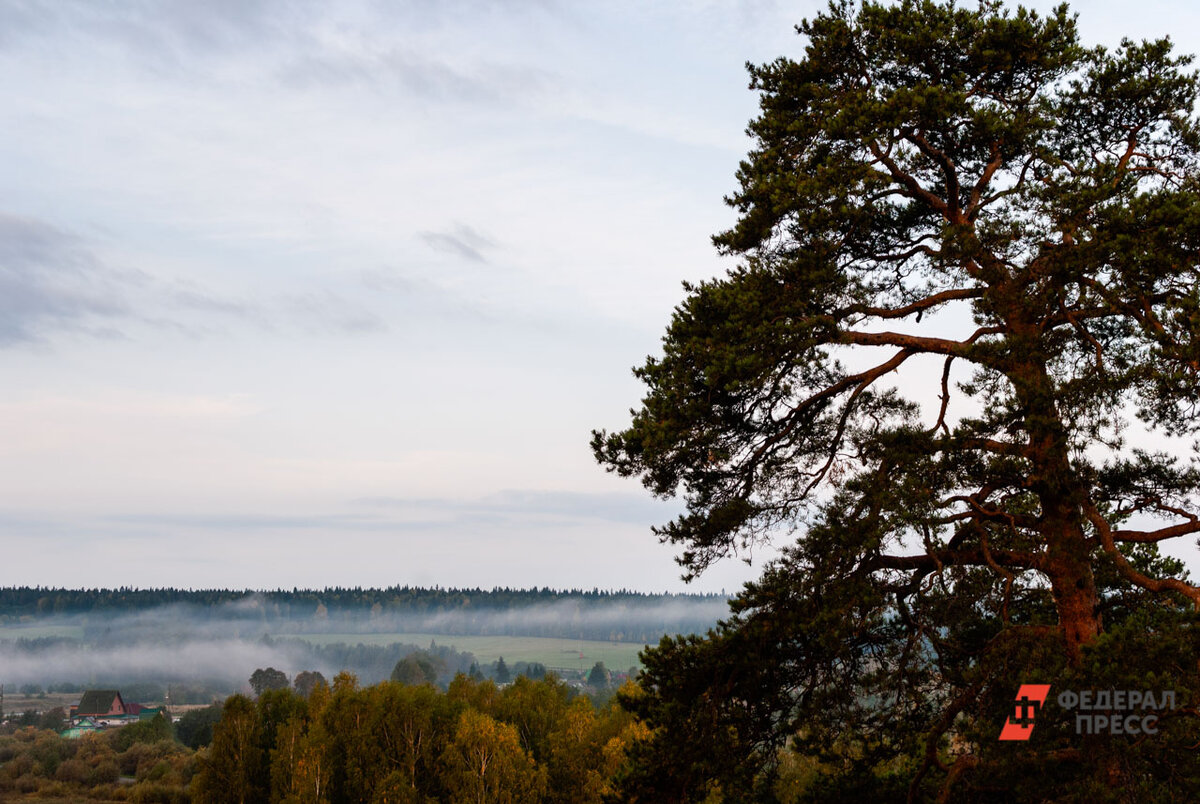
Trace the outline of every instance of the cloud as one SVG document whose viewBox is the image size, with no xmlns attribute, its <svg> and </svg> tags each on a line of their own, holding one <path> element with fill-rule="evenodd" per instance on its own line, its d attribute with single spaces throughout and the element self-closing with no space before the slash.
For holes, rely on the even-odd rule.
<svg viewBox="0 0 1200 804">
<path fill-rule="evenodd" d="M 290 296 L 283 299 L 282 305 L 289 318 L 305 329 L 319 333 L 326 333 L 355 335 L 376 333 L 387 329 L 384 322 L 375 312 L 328 289 L 309 293 Z"/>
<path fill-rule="evenodd" d="M 673 515 L 671 506 L 639 494 L 578 492 L 551 490 L 510 490 L 472 500 L 459 500 L 428 498 L 381 497 L 361 498 L 352 502 L 362 505 L 385 508 L 448 512 L 465 517 L 485 517 L 526 521 L 536 518 L 579 521 L 588 520 L 634 524 L 652 524 L 664 521 Z"/>
<path fill-rule="evenodd" d="M 129 339 L 120 326 L 132 323 L 195 337 L 204 331 L 204 323 L 218 320 L 260 324 L 273 329 L 277 323 L 316 334 L 356 335 L 377 333 L 386 329 L 383 319 L 369 308 L 330 289 L 319 287 L 305 293 L 267 296 L 259 300 L 233 299 L 192 282 L 163 278 L 131 270 L 118 270 L 99 259 L 84 238 L 43 221 L 0 212 L 0 348 L 42 342 L 52 335 L 67 331 L 104 339 Z"/>
<path fill-rule="evenodd" d="M 454 529 L 465 524 L 515 524 L 525 527 L 538 525 L 561 526 L 590 522 L 644 525 L 664 522 L 674 514 L 671 506 L 637 494 L 576 492 L 543 490 L 506 490 L 481 498 L 461 500 L 447 498 L 369 497 L 352 500 L 353 511 L 344 513 L 268 515 L 236 512 L 220 513 L 119 514 L 102 517 L 104 521 L 121 525 L 227 531 L 327 531 L 404 532 Z"/>
<path fill-rule="evenodd" d="M 67 329 L 87 331 L 100 336 L 120 335 L 105 322 L 129 314 L 125 292 L 133 277 L 119 274 L 104 266 L 77 236 L 35 219 L 0 213 L 0 346 L 40 341 L 50 329 Z"/>
<path fill-rule="evenodd" d="M 177 513 L 173 514 L 131 514 L 103 517 L 105 521 L 122 524 L 158 527 L 210 529 L 227 530 L 302 530 L 339 529 L 392 530 L 401 526 L 396 523 L 373 518 L 351 515 L 263 515 L 231 513 L 227 514 L 197 514 Z"/>
<path fill-rule="evenodd" d="M 84 0 L 57 0 L 0 5 L 0 41 L 14 41 L 22 37 L 50 36 L 67 34 L 77 37 L 94 37 L 123 43 L 131 56 L 159 58 L 176 58 L 179 50 L 190 53 L 211 50 L 218 51 L 260 43 L 298 24 L 306 14 L 304 7 L 311 4 L 294 0 L 283 4 L 274 0 L 213 0 L 203 3 L 180 0 L 146 4 L 136 3 L 97 4 Z"/>
<path fill-rule="evenodd" d="M 546 71 L 528 66 L 494 61 L 468 65 L 456 65 L 406 49 L 394 48 L 375 53 L 365 52 L 373 43 L 364 40 L 352 50 L 329 49 L 292 58 L 278 72 L 283 85 L 300 89 L 357 86 L 382 94 L 406 94 L 423 99 L 443 102 L 484 103 L 516 103 L 540 97 L 556 86 L 556 78 Z"/>
<path fill-rule="evenodd" d="M 469 226 L 458 224 L 449 231 L 442 232 L 422 231 L 418 236 L 428 245 L 435 250 L 459 256 L 475 262 L 486 263 L 486 259 L 482 252 L 495 247 L 495 242 Z"/>
<path fill-rule="evenodd" d="M 528 31 L 548 10 L 538 4 L 474 4 L 349 2 L 332 6 L 307 0 L 166 0 L 154 3 L 97 4 L 86 0 L 34 0 L 26 3 L 0 3 L 0 47 L 70 39 L 83 48 L 101 46 L 113 55 L 159 75 L 236 76 L 240 81 L 261 71 L 266 80 L 301 90 L 358 86 L 383 95 L 408 95 L 427 100 L 469 103 L 519 103 L 539 96 L 559 81 L 547 70 L 524 63 L 527 55 L 519 51 L 495 56 L 471 55 L 477 44 L 463 41 L 463 33 L 479 26 L 482 15 L 490 19 L 488 47 L 508 40 L 501 31 Z"/>
<path fill-rule="evenodd" d="M 222 298 L 205 290 L 199 289 L 189 283 L 185 285 L 180 283 L 171 294 L 171 301 L 178 307 L 182 309 L 215 314 L 237 318 L 249 318 L 259 314 L 252 305 L 245 302 Z"/>
</svg>

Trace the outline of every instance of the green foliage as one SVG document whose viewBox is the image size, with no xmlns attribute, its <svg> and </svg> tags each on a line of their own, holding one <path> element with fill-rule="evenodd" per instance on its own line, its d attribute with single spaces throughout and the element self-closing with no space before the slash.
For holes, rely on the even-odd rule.
<svg viewBox="0 0 1200 804">
<path fill-rule="evenodd" d="M 302 697 L 307 698 L 318 685 L 328 686 L 328 683 L 323 674 L 317 671 L 304 671 L 297 674 L 293 682 L 294 687 L 297 693 Z"/>
<path fill-rule="evenodd" d="M 266 691 L 288 689 L 290 684 L 286 674 L 272 667 L 255 669 L 248 681 L 256 696 L 260 696 Z"/>
<path fill-rule="evenodd" d="M 12 737 L 0 738 L 0 800 L 20 800 L 27 797 L 50 801 L 142 801 L 183 802 L 189 800 L 185 789 L 192 776 L 194 761 L 192 752 L 168 740 L 152 742 L 114 740 L 115 734 L 90 734 L 77 739 L 65 739 L 52 732 L 27 729 Z M 131 784 L 121 785 L 118 793 L 118 778 L 123 773 L 134 778 Z M 114 749 L 116 744 L 127 746 L 121 752 Z M 133 726 L 119 727 L 118 732 Z"/>
<path fill-rule="evenodd" d="M 183 714 L 174 725 L 176 737 L 180 743 L 194 750 L 210 744 L 212 740 L 214 725 L 221 720 L 222 704 L 215 704 L 201 709 L 191 710 Z"/>
<path fill-rule="evenodd" d="M 228 701 L 208 752 L 200 755 L 200 769 L 190 789 L 195 800 L 374 802 L 379 801 L 472 801 L 598 804 L 613 788 L 611 783 L 621 769 L 628 746 L 647 736 L 627 712 L 614 706 L 598 710 L 584 697 L 573 698 L 570 688 L 552 677 L 536 682 L 522 676 L 502 690 L 490 681 L 478 683 L 460 674 L 443 694 L 430 684 L 414 685 L 387 683 L 361 688 L 351 676 L 341 674 L 330 687 L 318 685 L 306 702 L 288 691 L 268 692 L 255 705 L 238 695 Z"/>
<path fill-rule="evenodd" d="M 444 663 L 437 657 L 425 651 L 416 651 L 402 658 L 396 665 L 391 674 L 391 680 L 399 683 L 412 685 L 429 684 L 436 684 L 439 676 L 445 669 Z"/>
<path fill-rule="evenodd" d="M 262 727 L 254 702 L 244 696 L 235 695 L 225 701 L 221 721 L 214 727 L 213 740 L 207 753 L 200 758 L 200 769 L 191 788 L 194 800 L 200 804 L 231 802 L 245 804 L 267 800 L 267 786 L 264 777 L 267 771 L 266 758 L 262 750 Z"/>
<path fill-rule="evenodd" d="M 445 786 L 452 800 L 496 804 L 521 804 L 540 801 L 546 784 L 545 773 L 521 747 L 516 729 L 480 712 L 468 709 L 460 716 L 452 737 L 442 754 L 441 761 Z"/>
<path fill-rule="evenodd" d="M 165 740 L 169 741 L 174 739 L 174 731 L 171 721 L 160 712 L 152 718 L 123 726 L 109 733 L 114 748 L 118 753 L 127 751 L 134 743 L 153 743 Z"/>
<path fill-rule="evenodd" d="M 855 797 L 984 800 L 998 787 L 1052 800 L 1191 798 L 1200 776 L 1177 765 L 1193 739 L 1194 714 L 1180 714 L 1154 739 L 1083 737 L 1049 715 L 1027 745 L 997 740 L 1019 683 L 1042 680 L 1058 688 L 1146 683 L 1196 698 L 1195 613 L 1200 595 L 1177 564 L 1158 557 L 1157 543 L 1200 532 L 1200 465 L 1135 446 L 1130 411 L 1157 437 L 1194 434 L 1200 426 L 1200 131 L 1193 117 L 1198 78 L 1166 40 L 1086 48 L 1065 5 L 1043 15 L 1021 8 L 903 0 L 894 4 L 839 2 L 799 27 L 805 55 L 750 68 L 762 111 L 749 127 L 756 143 L 738 172 L 737 224 L 713 242 L 740 263 L 726 276 L 688 287 L 657 356 L 635 371 L 649 390 L 625 431 L 593 434 L 596 459 L 662 497 L 682 494 L 688 510 L 657 533 L 678 546 L 689 578 L 719 559 L 788 533 L 796 539 L 732 604 L 732 616 L 704 638 L 667 639 L 643 656 L 645 695 L 624 698 L 655 731 L 626 780 L 623 795 L 641 801 L 771 800 L 781 791 L 834 802 Z M 798 750 L 783 779 L 779 758 Z"/>
<path fill-rule="evenodd" d="M 560 728 L 572 699 L 571 689 L 553 676 L 536 682 L 524 676 L 519 676 L 490 703 L 489 712 L 501 720 L 514 726 L 517 730 L 522 748 L 539 762 L 545 762 L 550 756 L 554 732 Z"/>
<path fill-rule="evenodd" d="M 597 661 L 590 670 L 587 680 L 588 685 L 597 689 L 605 689 L 609 687 L 611 679 L 610 674 L 603 661 Z"/>
<path fill-rule="evenodd" d="M 529 679 L 536 680 L 544 678 L 549 673 L 547 668 L 542 662 L 515 662 L 514 671 L 517 676 L 524 676 Z"/>
<path fill-rule="evenodd" d="M 43 712 L 39 712 L 35 710 L 26 710 L 12 720 L 11 726 L 17 728 L 30 727 L 56 730 L 62 728 L 66 714 L 60 706 Z"/>
</svg>

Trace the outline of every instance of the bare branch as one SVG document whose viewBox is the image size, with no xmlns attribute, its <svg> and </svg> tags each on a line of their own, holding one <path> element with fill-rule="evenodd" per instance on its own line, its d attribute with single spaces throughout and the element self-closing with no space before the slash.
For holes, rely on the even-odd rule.
<svg viewBox="0 0 1200 804">
<path fill-rule="evenodd" d="M 955 356 L 950 356 L 945 360 L 941 381 L 941 403 L 938 417 L 936 422 L 928 432 L 932 434 L 936 432 L 939 428 L 949 434 L 948 428 L 945 423 L 945 416 L 947 412 L 950 396 L 948 386 L 949 374 Z"/>
<path fill-rule="evenodd" d="M 879 346 L 893 346 L 916 352 L 938 354 L 961 357 L 976 362 L 981 362 L 971 348 L 973 341 L 985 334 L 997 334 L 1003 331 L 1000 327 L 979 328 L 968 340 L 964 341 L 913 335 L 891 332 L 864 332 L 851 330 L 842 332 L 841 337 L 845 342 L 856 345 Z"/>
<path fill-rule="evenodd" d="M 848 308 L 847 312 L 853 314 L 862 314 L 885 319 L 903 318 L 909 315 L 927 310 L 950 301 L 978 298 L 982 297 L 984 292 L 982 288 L 955 288 L 940 292 L 898 308 L 856 306 Z"/>
<path fill-rule="evenodd" d="M 951 217 L 951 210 L 947 202 L 922 186 L 914 176 L 901 169 L 889 153 L 882 150 L 876 142 L 872 141 L 867 145 L 876 159 L 886 167 L 891 178 L 907 190 L 909 196 L 922 201 L 949 221 Z"/>
<path fill-rule="evenodd" d="M 915 131 L 910 131 L 905 138 L 916 145 L 921 152 L 935 160 L 941 167 L 946 183 L 948 207 L 949 214 L 948 219 L 952 222 L 957 224 L 963 222 L 959 202 L 960 185 L 958 179 L 956 167 L 952 159 L 943 151 L 933 146 L 922 133 Z"/>
<path fill-rule="evenodd" d="M 1200 532 L 1200 522 L 1193 518 L 1190 522 L 1182 523 L 1152 531 L 1118 530 L 1111 531 L 1114 541 L 1138 543 L 1154 543 L 1195 533 Z"/>
<path fill-rule="evenodd" d="M 990 148 L 990 158 L 988 163 L 975 184 L 972 188 L 967 205 L 966 214 L 967 219 L 973 221 L 981 205 L 982 192 L 989 186 L 991 180 L 996 172 L 1003 163 L 1003 158 L 999 142 L 992 142 Z"/>
<path fill-rule="evenodd" d="M 1114 533 L 1109 524 L 1092 503 L 1089 501 L 1084 503 L 1084 512 L 1099 534 L 1103 548 L 1116 565 L 1120 574 L 1129 581 L 1152 592 L 1173 591 L 1179 592 L 1190 599 L 1196 608 L 1200 610 L 1200 590 L 1176 578 L 1152 579 L 1134 568 L 1116 546 Z"/>
<path fill-rule="evenodd" d="M 938 564 L 947 565 L 978 566 L 990 566 L 982 550 L 970 549 L 946 549 L 924 554 L 907 556 L 881 555 L 873 557 L 863 563 L 862 568 L 867 571 L 882 569 L 909 570 L 936 570 Z M 990 549 L 991 559 L 1002 563 L 1007 566 L 1019 567 L 1027 569 L 1040 569 L 1043 563 L 1040 557 L 1035 554 L 1010 550 Z"/>
<path fill-rule="evenodd" d="M 978 527 L 981 547 L 984 557 L 990 568 L 1005 579 L 1004 597 L 1001 608 L 1001 620 L 1007 626 L 1010 622 L 1008 609 L 1011 598 L 1012 587 L 1016 576 L 1012 571 L 996 562 L 991 552 L 988 544 L 986 527 L 979 525 Z"/>
<path fill-rule="evenodd" d="M 799 426 L 806 421 L 806 415 L 820 404 L 850 389 L 854 389 L 844 406 L 837 431 L 831 442 L 830 454 L 822 467 L 818 469 L 804 493 L 811 491 L 821 480 L 832 464 L 837 452 L 837 447 L 845 430 L 854 400 L 879 378 L 893 371 L 915 353 L 911 350 L 902 349 L 885 362 L 863 372 L 848 376 L 808 397 L 793 407 L 785 418 L 783 425 L 776 433 L 764 438 L 762 442 L 746 460 L 745 465 L 750 469 L 743 484 L 744 488 L 752 487 L 754 480 L 754 468 L 768 451 L 788 437 Z"/>
</svg>

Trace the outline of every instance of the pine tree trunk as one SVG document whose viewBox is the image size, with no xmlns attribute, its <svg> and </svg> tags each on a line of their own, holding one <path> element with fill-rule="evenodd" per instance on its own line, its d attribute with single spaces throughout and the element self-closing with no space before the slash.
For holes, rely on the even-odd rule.
<svg viewBox="0 0 1200 804">
<path fill-rule="evenodd" d="M 1082 656 L 1082 647 L 1093 641 L 1103 630 L 1098 606 L 1099 600 L 1089 557 L 1089 551 L 1079 527 L 1073 523 L 1063 523 L 1067 526 L 1056 534 L 1049 534 L 1049 547 L 1047 559 L 1047 573 L 1058 612 L 1059 626 L 1068 660 L 1072 666 L 1079 666 Z"/>
</svg>

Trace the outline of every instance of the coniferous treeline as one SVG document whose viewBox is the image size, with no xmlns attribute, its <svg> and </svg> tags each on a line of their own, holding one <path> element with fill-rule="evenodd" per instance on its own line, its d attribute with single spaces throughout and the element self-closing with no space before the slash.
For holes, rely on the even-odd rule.
<svg viewBox="0 0 1200 804">
<path fill-rule="evenodd" d="M 143 616 L 165 606 L 186 607 L 188 617 L 200 621 L 233 621 L 269 625 L 275 633 L 301 633 L 313 631 L 359 633 L 404 629 L 458 635 L 538 636 L 640 642 L 654 642 L 663 634 L 705 632 L 724 612 L 725 594 L 649 594 L 624 590 L 575 590 L 495 588 L 491 590 L 397 586 L 384 589 L 331 587 L 319 590 L 207 590 L 114 588 L 74 589 L 42 587 L 13 587 L 0 589 L 0 624 L 36 623 L 54 618 L 83 623 L 88 641 L 103 637 L 106 616 Z"/>
</svg>

